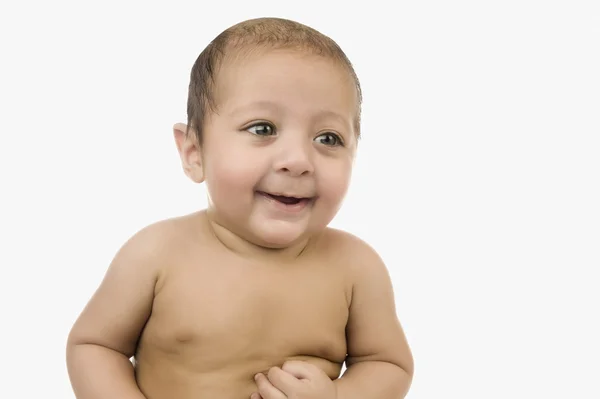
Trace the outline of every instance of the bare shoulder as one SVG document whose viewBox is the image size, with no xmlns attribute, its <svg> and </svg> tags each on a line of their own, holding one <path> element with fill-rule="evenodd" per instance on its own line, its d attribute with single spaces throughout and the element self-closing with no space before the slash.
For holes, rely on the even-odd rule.
<svg viewBox="0 0 600 399">
<path fill-rule="evenodd" d="M 182 216 L 165 219 L 154 222 L 142 228 L 130 237 L 121 249 L 120 252 L 124 251 L 135 257 L 143 257 L 147 266 L 153 265 L 157 267 L 163 264 L 166 259 L 176 254 L 180 246 L 185 245 L 197 232 L 197 221 L 200 214 L 190 214 Z"/>
<path fill-rule="evenodd" d="M 324 237 L 328 247 L 344 265 L 347 269 L 348 273 L 359 279 L 363 273 L 367 273 L 377 271 L 381 273 L 387 273 L 387 268 L 382 259 L 375 249 L 363 239 L 346 231 L 332 228 L 328 228 L 325 232 Z"/>
<path fill-rule="evenodd" d="M 164 245 L 157 248 L 158 249 L 164 249 L 170 244 L 174 244 L 174 239 L 178 238 L 193 226 L 194 220 L 198 218 L 198 214 L 190 214 L 187 215 L 169 218 L 156 221 L 142 228 L 132 236 L 132 240 L 141 241 L 148 241 L 156 244 L 163 243 Z"/>
<path fill-rule="evenodd" d="M 163 265 L 163 261 L 168 255 L 170 251 L 170 240 L 176 230 L 176 224 L 174 220 L 170 219 L 155 222 L 142 228 L 129 237 L 118 250 L 109 268 L 109 272 L 113 269 L 134 269 L 135 273 L 149 274 L 153 274 L 156 278 Z"/>
</svg>

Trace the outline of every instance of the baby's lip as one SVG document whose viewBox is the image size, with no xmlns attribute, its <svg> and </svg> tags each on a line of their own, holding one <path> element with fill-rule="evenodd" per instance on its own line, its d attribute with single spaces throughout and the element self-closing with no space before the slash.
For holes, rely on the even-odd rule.
<svg viewBox="0 0 600 399">
<path fill-rule="evenodd" d="M 311 195 L 304 196 L 306 195 L 301 195 L 288 193 L 276 192 L 258 191 L 258 193 L 265 195 L 276 197 L 282 197 L 293 198 L 301 200 L 309 200 L 315 197 Z"/>
</svg>

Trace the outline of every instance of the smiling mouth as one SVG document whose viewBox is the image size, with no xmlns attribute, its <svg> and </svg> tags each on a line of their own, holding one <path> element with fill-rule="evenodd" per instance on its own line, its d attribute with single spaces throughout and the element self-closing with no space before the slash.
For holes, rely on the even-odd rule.
<svg viewBox="0 0 600 399">
<path fill-rule="evenodd" d="M 278 195 L 268 193 L 259 191 L 259 194 L 275 200 L 283 204 L 288 205 L 297 205 L 297 204 L 309 202 L 312 198 L 306 197 L 298 197 Z"/>
</svg>

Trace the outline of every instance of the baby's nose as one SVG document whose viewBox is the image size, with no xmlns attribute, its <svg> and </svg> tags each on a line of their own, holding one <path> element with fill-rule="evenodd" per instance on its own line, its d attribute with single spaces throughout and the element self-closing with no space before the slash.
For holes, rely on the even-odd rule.
<svg viewBox="0 0 600 399">
<path fill-rule="evenodd" d="M 294 148 L 287 148 L 282 150 L 279 157 L 274 165 L 276 170 L 293 176 L 299 176 L 311 174 L 314 172 L 314 167 L 311 156 L 310 149 L 296 147 Z"/>
</svg>

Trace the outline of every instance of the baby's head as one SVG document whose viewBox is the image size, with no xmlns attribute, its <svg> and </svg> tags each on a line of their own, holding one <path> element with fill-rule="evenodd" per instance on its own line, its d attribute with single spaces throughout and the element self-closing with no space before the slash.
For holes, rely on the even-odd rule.
<svg viewBox="0 0 600 399">
<path fill-rule="evenodd" d="M 360 128 L 361 91 L 358 79 L 347 57 L 334 41 L 313 29 L 296 22 L 275 18 L 262 18 L 242 22 L 226 30 L 214 39 L 199 56 L 192 69 L 188 101 L 188 125 L 176 124 L 175 136 L 186 174 L 195 182 L 206 182 L 209 196 L 209 214 L 213 222 L 232 233 L 256 245 L 272 248 L 283 248 L 304 242 L 312 235 L 324 229 L 336 214 L 348 189 Z"/>
</svg>

